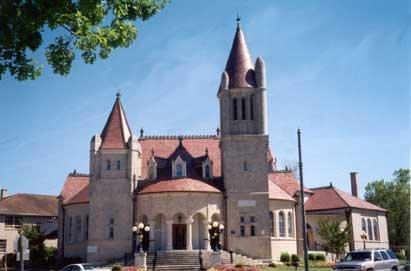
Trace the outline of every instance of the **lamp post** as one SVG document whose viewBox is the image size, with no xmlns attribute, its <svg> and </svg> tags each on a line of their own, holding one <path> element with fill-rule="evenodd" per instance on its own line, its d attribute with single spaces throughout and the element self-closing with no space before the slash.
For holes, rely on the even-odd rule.
<svg viewBox="0 0 411 271">
<path fill-rule="evenodd" d="M 363 248 L 365 251 L 366 247 L 367 234 L 363 229 L 360 236 L 363 241 Z"/>
<path fill-rule="evenodd" d="M 220 223 L 216 221 L 211 222 L 213 223 L 207 225 L 208 231 L 209 229 L 211 247 L 213 251 L 217 251 L 221 249 L 220 239 L 219 237 L 222 232 L 223 232 L 224 228 L 224 224 Z"/>
<path fill-rule="evenodd" d="M 132 227 L 133 237 L 133 247 L 132 245 L 133 253 L 135 253 L 137 249 L 139 253 L 142 252 L 142 243 L 144 235 L 145 232 L 149 232 L 150 230 L 150 226 L 145 224 L 141 222 L 136 225 L 138 226 L 134 226 Z M 136 250 L 137 236 L 139 241 L 138 246 Z"/>
</svg>

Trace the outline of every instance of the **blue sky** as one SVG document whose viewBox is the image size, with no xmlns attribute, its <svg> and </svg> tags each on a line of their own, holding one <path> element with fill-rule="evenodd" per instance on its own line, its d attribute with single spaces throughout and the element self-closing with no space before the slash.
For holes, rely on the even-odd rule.
<svg viewBox="0 0 411 271">
<path fill-rule="evenodd" d="M 270 145 L 277 157 L 280 167 L 297 160 L 296 131 L 300 127 L 303 132 L 303 151 L 305 182 L 308 187 L 328 185 L 331 180 L 335 185 L 349 192 L 349 172 L 358 170 L 362 194 L 368 181 L 381 178 L 390 179 L 394 170 L 410 166 L 410 111 L 410 7 L 407 1 L 202 1 L 175 0 L 159 14 L 145 23 L 137 22 L 139 32 L 137 41 L 129 48 L 117 50 L 109 59 L 90 65 L 84 64 L 78 56 L 68 77 L 55 76 L 46 64 L 43 76 L 35 81 L 19 82 L 7 76 L 0 83 L 0 186 L 9 189 L 9 193 L 25 192 L 30 193 L 58 194 L 67 174 L 74 169 L 88 173 L 89 143 L 92 136 L 101 132 L 113 103 L 117 89 L 122 89 L 122 99 L 130 125 L 136 135 L 142 126 L 148 134 L 213 134 L 219 123 L 217 92 L 220 76 L 228 56 L 235 30 L 235 17 L 238 12 L 242 18 L 242 25 L 253 59 L 261 55 L 266 62 L 267 72 Z M 45 42 L 52 40 L 53 34 L 46 32 Z M 38 55 L 40 63 L 45 61 L 42 50 Z"/>
</svg>

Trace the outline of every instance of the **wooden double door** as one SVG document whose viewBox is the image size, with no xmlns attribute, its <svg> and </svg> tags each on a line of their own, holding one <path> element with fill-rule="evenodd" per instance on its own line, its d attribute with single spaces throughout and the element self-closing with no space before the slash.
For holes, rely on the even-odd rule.
<svg viewBox="0 0 411 271">
<path fill-rule="evenodd" d="M 173 247 L 173 249 L 177 249 L 175 250 L 182 249 L 186 249 L 186 228 L 186 224 L 173 224 L 172 227 Z"/>
</svg>

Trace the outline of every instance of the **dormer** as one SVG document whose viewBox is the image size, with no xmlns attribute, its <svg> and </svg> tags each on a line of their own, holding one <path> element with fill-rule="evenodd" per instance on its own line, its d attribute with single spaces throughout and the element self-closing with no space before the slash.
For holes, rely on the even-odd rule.
<svg viewBox="0 0 411 271">
<path fill-rule="evenodd" d="M 147 163 L 148 165 L 148 179 L 153 180 L 157 178 L 157 163 L 154 157 L 155 156 L 152 156 Z"/>
<path fill-rule="evenodd" d="M 208 156 L 207 157 L 202 163 L 202 175 L 203 179 L 212 179 L 213 177 L 212 165 L 212 161 L 210 160 Z"/>
<path fill-rule="evenodd" d="M 186 177 L 186 162 L 179 156 L 173 161 L 172 162 L 172 174 L 173 178 L 177 178 Z"/>
</svg>

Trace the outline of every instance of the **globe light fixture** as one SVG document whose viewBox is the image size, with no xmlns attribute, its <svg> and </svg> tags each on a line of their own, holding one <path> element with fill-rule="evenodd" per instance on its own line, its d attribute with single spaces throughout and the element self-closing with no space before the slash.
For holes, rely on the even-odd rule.
<svg viewBox="0 0 411 271">
<path fill-rule="evenodd" d="M 144 228 L 144 225 L 141 221 L 138 225 L 138 229 L 140 229 L 140 230 Z"/>
<path fill-rule="evenodd" d="M 219 230 L 223 230 L 224 229 L 224 225 L 222 224 L 219 225 Z"/>
<path fill-rule="evenodd" d="M 149 226 L 145 226 L 144 229 L 144 231 L 148 232 L 149 230 L 150 232 L 150 227 Z"/>
<path fill-rule="evenodd" d="M 208 231 L 209 230 L 213 229 L 212 228 L 212 227 L 209 223 L 207 226 Z"/>
<path fill-rule="evenodd" d="M 138 229 L 137 226 L 133 226 L 132 229 L 132 231 L 133 233 L 137 232 Z"/>
<path fill-rule="evenodd" d="M 219 224 L 217 221 L 213 221 L 215 222 L 212 222 L 212 227 L 217 228 Z"/>
</svg>

